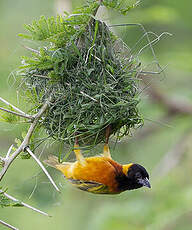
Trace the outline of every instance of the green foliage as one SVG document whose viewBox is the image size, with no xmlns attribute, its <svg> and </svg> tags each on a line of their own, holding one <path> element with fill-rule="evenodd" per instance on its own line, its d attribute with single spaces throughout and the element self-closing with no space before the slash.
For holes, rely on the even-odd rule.
<svg viewBox="0 0 192 230">
<path fill-rule="evenodd" d="M 0 122 L 15 123 L 17 123 L 21 121 L 21 118 L 20 117 L 10 113 L 4 111 L 0 111 Z M 14 111 L 12 107 L 10 106 L 8 106 L 8 110 L 13 111 Z"/>
<path fill-rule="evenodd" d="M 20 155 L 21 159 L 30 159 L 31 157 L 31 155 L 30 154 L 25 152 L 21 152 Z M 17 138 L 15 138 L 15 142 L 17 146 L 17 148 L 14 147 L 13 150 L 15 150 L 21 145 L 22 141 L 21 139 Z M 24 138 L 26 134 L 25 132 L 22 132 L 22 138 Z"/>
<path fill-rule="evenodd" d="M 26 96 L 31 95 L 27 98 L 34 104 L 35 108 L 45 100 L 52 93 L 52 104 L 43 121 L 44 126 L 48 132 L 48 134 L 56 139 L 63 140 L 71 144 L 76 133 L 81 141 L 86 143 L 95 144 L 101 142 L 104 138 L 105 129 L 110 123 L 112 126 L 112 133 L 119 132 L 119 137 L 129 134 L 130 128 L 136 127 L 142 123 L 142 119 L 138 113 L 137 107 L 138 101 L 135 80 L 135 76 L 138 70 L 134 59 L 122 58 L 122 54 L 120 50 L 116 51 L 114 47 L 121 44 L 109 30 L 105 24 L 98 21 L 93 20 L 86 31 L 79 37 L 79 32 L 73 37 L 74 41 L 66 44 L 65 46 L 58 48 L 49 47 L 39 48 L 39 54 L 35 53 L 29 58 L 24 56 L 24 64 L 21 68 L 23 78 L 27 87 Z M 124 127 L 122 134 L 120 134 L 121 127 Z"/>
<path fill-rule="evenodd" d="M 77 33 L 81 34 L 84 30 L 90 19 L 92 14 L 95 12 L 99 5 L 99 1 L 93 1 L 85 6 L 74 11 L 72 15 L 67 15 L 64 17 L 60 15 L 46 19 L 45 16 L 41 16 L 39 20 L 33 20 L 32 24 L 28 25 L 25 25 L 25 29 L 29 32 L 30 32 L 30 35 L 26 35 L 20 34 L 18 35 L 24 38 L 34 40 L 45 41 L 53 43 L 55 46 L 59 47 L 63 47 L 68 42 L 73 41 L 73 36 L 77 37 L 76 36 Z M 78 28 L 74 27 L 78 26 Z M 79 32 L 76 31 L 78 30 Z"/>
<path fill-rule="evenodd" d="M 22 229 L 33 230 L 34 228 L 47 230 L 62 229 L 75 230 L 79 229 L 90 230 L 136 230 L 191 230 L 192 222 L 191 214 L 192 192 L 190 176 L 192 172 L 191 161 L 192 147 L 189 147 L 190 154 L 184 154 L 179 163 L 169 174 L 162 178 L 152 177 L 152 190 L 141 189 L 137 191 L 127 192 L 116 197 L 104 196 L 95 196 L 74 190 L 66 184 L 62 176 L 56 179 L 57 183 L 62 185 L 62 196 L 56 194 L 41 172 L 37 177 L 30 178 L 39 172 L 32 161 L 24 162 L 18 159 L 11 167 L 4 181 L 10 188 L 12 194 L 16 193 L 27 199 L 33 190 L 36 190 L 28 202 L 53 215 L 51 220 L 25 209 L 19 209 L 19 216 L 13 208 L 5 208 L 0 210 L 0 218 Z M 191 14 L 192 1 L 171 1 L 163 0 L 159 1 L 150 0 L 142 2 L 141 7 L 128 13 L 127 18 L 111 13 L 109 18 L 115 21 L 109 23 L 139 22 L 152 31 L 160 32 L 167 31 L 173 33 L 172 39 L 164 39 L 156 46 L 158 59 L 165 64 L 169 64 L 165 78 L 154 77 L 152 81 L 156 82 L 161 91 L 179 100 L 180 96 L 189 103 L 192 99 L 192 93 L 191 89 L 192 81 L 191 75 L 192 45 L 191 33 L 192 29 Z M 114 158 L 122 163 L 133 162 L 142 163 L 151 174 L 152 170 L 160 161 L 161 157 L 169 151 L 171 147 L 184 131 L 191 126 L 191 117 L 180 116 L 168 122 L 169 127 L 164 123 L 156 123 L 164 114 L 164 109 L 157 104 L 152 104 L 147 96 L 143 96 L 140 106 L 145 118 L 150 118 L 154 122 L 145 122 L 146 126 L 155 126 L 156 131 L 138 138 L 129 138 L 117 144 L 115 148 L 111 144 L 111 150 Z M 0 5 L 0 17 L 2 25 L 0 36 L 1 41 L 0 64 L 0 81 L 1 95 L 11 102 L 15 101 L 15 89 L 7 90 L 7 77 L 11 69 L 15 69 L 18 64 L 18 54 L 23 53 L 23 49 L 14 37 L 23 22 L 44 12 L 48 15 L 52 14 L 51 8 L 54 4 L 54 0 L 14 1 L 1 0 Z M 15 136 L 19 135 L 18 128 L 12 128 L 12 125 L 1 123 L 1 152 L 7 152 L 7 141 L 14 140 Z M 129 27 L 122 27 L 117 29 L 128 45 L 134 44 L 139 35 Z M 46 153 L 56 153 L 58 149 L 46 149 Z M 71 0 L 73 6 L 80 4 L 81 0 Z M 148 57 L 145 52 L 141 60 L 148 61 Z M 37 178 L 37 189 L 33 188 Z M 10 56 L 7 52 L 8 46 L 11 52 Z M 54 171 L 50 171 L 51 175 L 56 176 Z M 98 146 L 98 153 L 102 147 Z M 21 174 L 21 170 L 26 173 Z"/>
<path fill-rule="evenodd" d="M 3 159 L 0 158 L 0 167 L 1 169 L 4 165 L 4 163 Z"/>
<path fill-rule="evenodd" d="M 17 138 L 15 138 L 16 147 L 13 147 L 12 150 L 14 151 L 21 145 L 22 141 L 21 139 Z M 23 152 L 21 152 L 20 155 L 21 159 L 30 159 L 30 157 L 31 157 L 29 153 Z"/>
<path fill-rule="evenodd" d="M 23 206 L 20 201 L 16 201 L 18 202 L 11 200 L 4 195 L 4 193 L 7 191 L 5 190 L 1 192 L 0 190 L 0 206 L 1 208 L 6 207 L 23 207 Z M 1 187 L 0 188 L 2 191 Z"/>
<path fill-rule="evenodd" d="M 34 40 L 44 41 L 51 42 L 58 47 L 61 47 L 71 40 L 76 31 L 73 26 L 68 26 L 71 25 L 80 25 L 84 23 L 81 20 L 80 22 L 76 21 L 76 22 L 71 19 L 73 18 L 65 19 L 61 16 L 59 15 L 55 18 L 56 17 L 51 17 L 47 19 L 43 16 L 41 16 L 40 20 L 34 20 L 31 25 L 25 25 L 25 27 L 31 34 L 32 35 L 27 35 L 19 34 L 21 37 L 29 39 Z M 82 31 L 83 27 L 79 30 Z M 69 23 L 71 22 L 72 24 Z"/>
<path fill-rule="evenodd" d="M 127 0 L 104 0 L 103 3 L 103 5 L 109 8 L 111 8 L 121 13 L 121 14 L 125 14 L 124 15 L 128 13 L 128 11 L 129 11 L 137 6 L 140 2 L 141 1 L 137 1 L 133 4 L 129 3 L 131 2 Z"/>
<path fill-rule="evenodd" d="M 35 147 L 34 143 L 37 139 L 39 136 L 40 127 L 37 127 L 33 133 L 30 139 L 30 147 L 32 151 L 33 151 Z M 11 148 L 15 151 L 20 145 L 21 145 L 22 141 L 26 136 L 27 133 L 24 130 L 21 135 L 22 137 L 22 139 L 18 138 L 15 138 L 16 147 Z M 20 156 L 22 160 L 23 159 L 30 159 L 31 157 L 31 155 L 29 153 L 25 152 L 21 152 Z"/>
<path fill-rule="evenodd" d="M 40 19 L 25 27 L 31 34 L 29 38 L 34 40 L 47 41 L 48 43 L 33 53 L 31 57 L 22 57 L 22 64 L 20 74 L 25 83 L 24 91 L 26 96 L 33 106 L 33 111 L 36 112 L 41 104 L 52 94 L 52 102 L 44 120 L 41 121 L 49 136 L 57 140 L 61 140 L 71 145 L 74 141 L 74 136 L 77 135 L 81 143 L 94 145 L 101 142 L 105 139 L 105 128 L 110 124 L 112 128 L 110 134 L 117 134 L 119 138 L 129 134 L 131 128 L 136 128 L 142 124 L 142 119 L 138 111 L 137 106 L 138 102 L 136 82 L 135 76 L 139 70 L 139 66 L 136 60 L 128 54 L 122 41 L 115 36 L 104 23 L 94 19 L 94 16 L 100 4 L 99 1 L 91 1 L 86 7 L 78 8 L 72 15 L 52 17 L 47 19 L 43 16 Z M 123 9 L 123 1 L 103 1 L 102 4 L 117 10 Z"/>
<path fill-rule="evenodd" d="M 29 25 L 25 24 L 24 27 L 31 34 L 18 34 L 22 37 L 28 39 L 41 41 L 45 41 L 53 43 L 56 47 L 61 47 L 65 46 L 68 42 L 72 42 L 85 31 L 86 27 L 89 23 L 90 19 L 94 16 L 98 8 L 101 4 L 99 0 L 91 0 L 93 1 L 88 1 L 86 5 L 82 7 L 75 10 L 71 15 L 67 15 L 64 17 L 58 14 L 57 17 L 51 17 L 47 19 L 42 15 L 39 20 L 35 20 Z M 136 4 L 128 5 L 126 0 L 105 0 L 101 3 L 107 7 L 118 11 L 123 14 L 126 14 L 130 10 L 136 6 L 138 2 Z"/>
</svg>

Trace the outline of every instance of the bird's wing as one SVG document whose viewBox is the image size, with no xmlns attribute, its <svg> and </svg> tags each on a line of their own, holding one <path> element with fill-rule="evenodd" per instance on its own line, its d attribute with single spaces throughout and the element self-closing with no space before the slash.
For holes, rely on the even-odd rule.
<svg viewBox="0 0 192 230">
<path fill-rule="evenodd" d="M 110 192 L 108 186 L 104 185 L 104 184 L 92 181 L 87 181 L 75 179 L 66 178 L 72 185 L 81 190 L 93 193 L 100 194 L 109 194 Z"/>
</svg>

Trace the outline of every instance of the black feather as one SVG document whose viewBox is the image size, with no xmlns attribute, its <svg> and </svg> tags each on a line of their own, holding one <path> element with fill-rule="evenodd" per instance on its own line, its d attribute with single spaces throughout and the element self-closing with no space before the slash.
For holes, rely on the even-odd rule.
<svg viewBox="0 0 192 230">
<path fill-rule="evenodd" d="M 144 167 L 138 164 L 133 164 L 128 170 L 127 175 L 124 174 L 124 173 L 116 175 L 116 180 L 118 183 L 118 189 L 121 191 L 137 189 L 144 186 L 140 183 L 139 184 L 139 179 L 143 179 L 145 178 L 149 179 L 149 175 Z"/>
</svg>

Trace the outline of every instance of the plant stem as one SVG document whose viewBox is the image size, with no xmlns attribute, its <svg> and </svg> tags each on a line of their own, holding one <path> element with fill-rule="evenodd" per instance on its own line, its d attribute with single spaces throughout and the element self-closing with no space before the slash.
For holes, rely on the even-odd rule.
<svg viewBox="0 0 192 230">
<path fill-rule="evenodd" d="M 8 102 L 4 99 L 0 97 L 0 101 L 1 101 L 7 105 L 12 107 L 13 109 L 21 114 L 26 115 L 23 111 L 19 109 L 10 103 Z"/>
<path fill-rule="evenodd" d="M 0 182 L 7 171 L 9 167 L 16 157 L 23 151 L 24 151 L 28 144 L 29 144 L 31 136 L 37 125 L 39 120 L 44 112 L 45 112 L 48 107 L 49 103 L 49 101 L 48 99 L 39 111 L 34 117 L 33 124 L 32 122 L 25 137 L 22 143 L 21 144 L 15 151 L 8 159 L 4 159 L 4 165 L 0 173 Z"/>
<path fill-rule="evenodd" d="M 41 53 L 37 50 L 31 48 L 23 45 L 24 48 L 30 51 L 35 53 L 39 54 Z"/>
<path fill-rule="evenodd" d="M 14 115 L 29 119 L 31 119 L 32 121 L 33 117 L 33 116 L 26 114 L 25 114 L 21 113 L 23 114 L 15 112 L 4 108 L 0 107 L 0 110 L 4 111 L 8 113 L 10 113 Z"/>
<path fill-rule="evenodd" d="M 52 184 L 59 193 L 60 191 L 50 175 L 46 169 L 40 161 L 35 155 L 36 154 L 32 154 L 34 153 L 28 148 L 30 147 L 28 147 L 24 150 L 27 151 L 38 164 L 46 175 Z"/>
<path fill-rule="evenodd" d="M 10 229 L 14 230 L 18 230 L 20 229 L 16 228 L 13 226 L 1 220 L 0 219 L 0 224 L 1 224 L 9 228 Z"/>
<path fill-rule="evenodd" d="M 17 199 L 10 195 L 6 193 L 2 190 L 0 190 L 0 194 L 1 193 L 6 197 L 11 200 L 15 202 L 18 202 L 25 207 L 30 209 L 41 214 L 46 215 L 44 216 L 49 216 L 50 218 L 50 215 L 44 212 L 29 205 L 23 202 L 21 202 Z"/>
</svg>

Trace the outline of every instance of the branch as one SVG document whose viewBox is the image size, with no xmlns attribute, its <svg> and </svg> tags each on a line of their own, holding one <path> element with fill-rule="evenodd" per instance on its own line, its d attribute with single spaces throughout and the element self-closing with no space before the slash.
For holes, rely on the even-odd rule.
<svg viewBox="0 0 192 230">
<path fill-rule="evenodd" d="M 6 193 L 2 190 L 0 190 L 0 194 L 1 193 L 6 197 L 11 200 L 15 202 L 18 202 L 25 207 L 30 209 L 34 211 L 44 215 L 47 216 L 52 217 L 50 215 L 44 212 L 29 205 L 23 202 L 21 202 L 17 199 Z"/>
<path fill-rule="evenodd" d="M 14 145 L 11 145 L 6 155 L 6 159 L 8 159 L 11 153 L 13 146 Z"/>
<path fill-rule="evenodd" d="M 0 107 L 0 110 L 4 111 L 8 113 L 10 113 L 14 115 L 18 116 L 32 120 L 34 117 L 30 115 L 26 114 L 21 113 L 23 114 L 15 112 L 4 108 Z"/>
<path fill-rule="evenodd" d="M 57 191 L 60 192 L 60 191 L 56 185 L 52 178 L 46 169 L 40 161 L 33 153 L 29 148 L 30 147 L 26 147 L 25 152 L 26 150 L 39 165 L 50 181 Z"/>
<path fill-rule="evenodd" d="M 26 115 L 23 111 L 19 109 L 10 103 L 8 102 L 4 99 L 0 97 L 0 101 L 1 101 L 7 105 L 12 107 L 13 109 L 21 114 Z"/>
<path fill-rule="evenodd" d="M 0 219 L 0 224 L 1 224 L 9 228 L 10 229 L 14 230 L 18 230 L 20 229 L 16 228 L 13 226 L 1 220 Z"/>
<path fill-rule="evenodd" d="M 8 160 L 9 157 L 13 147 L 13 145 L 11 145 L 7 153 L 5 158 L 4 158 L 0 156 L 1 165 L 4 167 L 4 164 L 6 160 Z"/>
<path fill-rule="evenodd" d="M 49 100 L 48 99 L 39 111 L 34 117 L 34 119 L 30 126 L 26 135 L 22 143 L 21 144 L 15 151 L 12 155 L 10 155 L 8 159 L 4 158 L 3 167 L 0 173 L 0 182 L 7 171 L 9 167 L 14 160 L 21 152 L 25 150 L 25 149 L 28 145 L 30 141 L 31 136 L 37 125 L 39 120 L 44 112 L 45 112 L 48 107 L 49 103 Z"/>
</svg>

